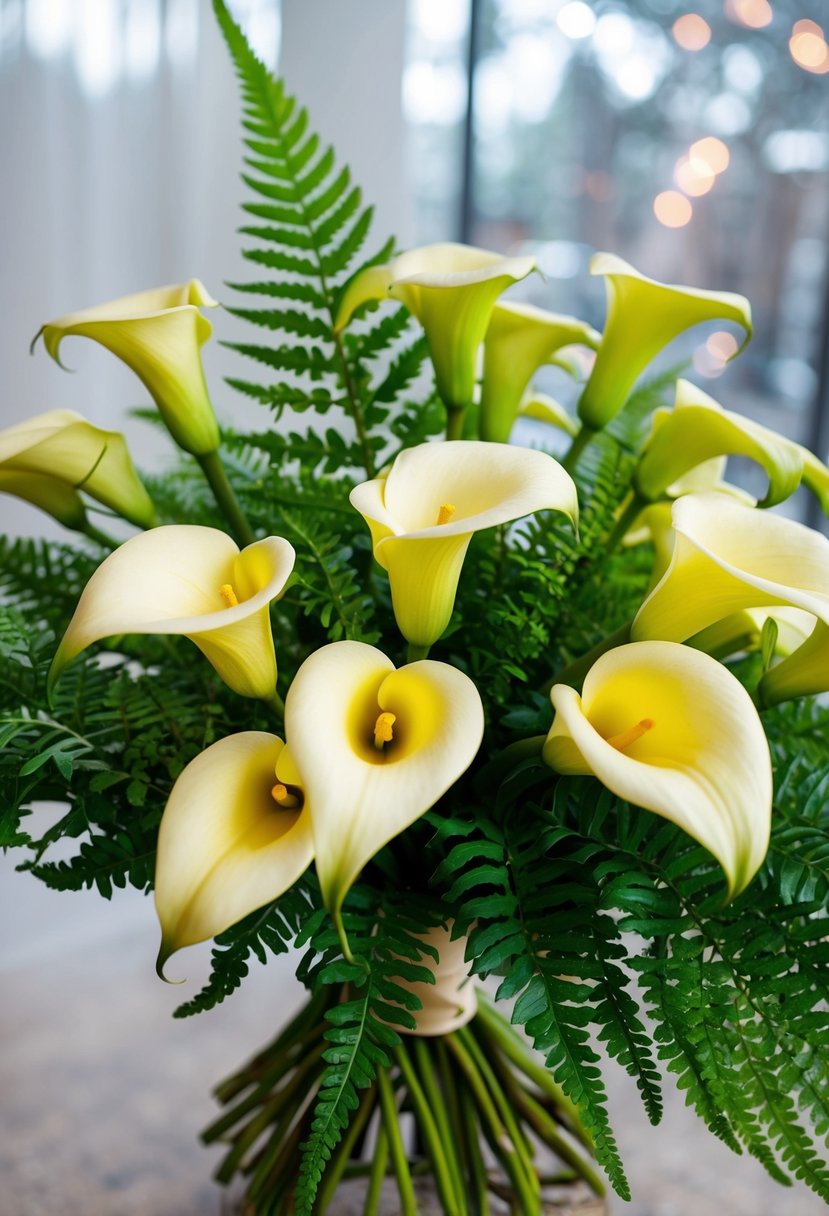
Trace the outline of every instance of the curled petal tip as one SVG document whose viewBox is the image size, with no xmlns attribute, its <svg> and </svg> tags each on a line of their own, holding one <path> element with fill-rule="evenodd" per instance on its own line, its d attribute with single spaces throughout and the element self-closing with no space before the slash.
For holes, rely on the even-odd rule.
<svg viewBox="0 0 829 1216">
<path fill-rule="evenodd" d="M 172 954 L 175 953 L 176 947 L 162 941 L 157 958 L 155 967 L 157 976 L 165 983 L 174 986 L 186 983 L 186 978 L 171 980 L 164 973 L 164 969 Z"/>
</svg>

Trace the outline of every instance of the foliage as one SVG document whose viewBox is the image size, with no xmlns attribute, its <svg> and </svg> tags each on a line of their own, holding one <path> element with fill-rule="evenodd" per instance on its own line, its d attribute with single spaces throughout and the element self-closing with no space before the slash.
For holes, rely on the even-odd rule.
<svg viewBox="0 0 829 1216">
<path fill-rule="evenodd" d="M 662 1113 L 661 1063 L 712 1131 L 734 1150 L 754 1154 L 778 1180 L 799 1176 L 829 1201 L 829 1172 L 819 1150 L 829 1134 L 827 1055 L 829 844 L 829 712 L 815 701 L 780 707 L 764 717 L 776 767 L 775 823 L 768 862 L 748 892 L 724 907 L 720 869 L 676 827 L 621 802 L 589 779 L 559 780 L 533 760 L 506 776 L 491 759 L 513 741 L 548 730 L 552 710 L 544 690 L 554 674 L 632 616 L 650 574 L 648 552 L 608 553 L 607 546 L 648 417 L 667 392 L 673 373 L 642 388 L 578 466 L 581 515 L 578 534 L 550 513 L 475 536 L 468 554 L 452 625 L 432 653 L 468 672 L 482 693 L 487 716 L 486 754 L 425 818 L 378 855 L 348 896 L 343 922 L 355 959 L 349 961 L 321 904 L 313 875 L 217 938 L 208 984 L 175 1012 L 181 1018 L 212 1009 L 240 987 L 252 962 L 304 946 L 298 977 L 316 993 L 344 990 L 345 1000 L 328 1002 L 325 1065 L 300 1175 L 296 1209 L 310 1214 L 321 1178 L 379 1064 L 385 1066 L 419 1003 L 397 981 L 429 978 L 419 933 L 451 918 L 468 937 L 476 975 L 500 977 L 500 993 L 580 1113 L 611 1182 L 624 1197 L 629 1191 L 608 1115 L 599 1046 L 633 1076 L 652 1124 Z M 372 219 L 348 173 L 310 130 L 308 116 L 255 58 L 222 2 L 215 8 L 241 81 L 246 152 L 245 255 L 258 276 L 233 288 L 246 302 L 229 310 L 258 336 L 231 344 L 253 370 L 230 385 L 265 406 L 279 424 L 274 430 L 224 433 L 230 479 L 256 532 L 284 535 L 297 549 L 296 574 L 272 614 L 283 692 L 306 655 L 324 642 L 348 638 L 376 643 L 402 661 L 385 579 L 373 565 L 368 534 L 347 501 L 353 484 L 375 474 L 399 449 L 434 437 L 444 422 L 428 370 L 424 343 L 403 309 L 366 307 L 348 334 L 336 335 L 332 324 L 342 287 L 360 267 L 389 257 L 391 243 L 361 262 Z M 0 846 L 27 849 L 24 867 L 55 890 L 152 888 L 157 824 L 182 766 L 218 738 L 242 729 L 274 729 L 265 707 L 232 696 L 184 638 L 124 638 L 75 660 L 48 701 L 45 680 L 57 640 L 103 550 L 87 539 L 77 544 L 0 540 Z M 148 479 L 162 519 L 223 525 L 194 461 L 185 459 L 175 473 Z M 44 828 L 44 803 L 60 806 Z"/>
</svg>

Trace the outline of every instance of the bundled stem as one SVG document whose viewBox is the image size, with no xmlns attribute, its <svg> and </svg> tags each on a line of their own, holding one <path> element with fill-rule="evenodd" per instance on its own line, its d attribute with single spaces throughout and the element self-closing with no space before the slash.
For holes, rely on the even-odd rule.
<svg viewBox="0 0 829 1216">
<path fill-rule="evenodd" d="M 394 1177 L 402 1216 L 417 1216 L 418 1206 L 413 1177 L 432 1174 L 442 1210 L 448 1216 L 490 1216 L 490 1197 L 506 1198 L 518 1213 L 540 1216 L 544 1185 L 569 1181 L 585 1184 L 599 1196 L 605 1191 L 585 1149 L 591 1144 L 574 1107 L 520 1037 L 482 995 L 478 1014 L 467 1027 L 435 1038 L 403 1036 L 387 1066 L 379 1066 L 326 1164 L 313 1202 L 313 1213 L 325 1214 L 343 1178 L 365 1179 L 363 1216 L 377 1216 L 384 1178 Z M 205 1143 L 226 1142 L 227 1151 L 215 1174 L 224 1183 L 241 1174 L 246 1180 L 244 1216 L 274 1216 L 295 1212 L 303 1144 L 313 1120 L 315 1100 L 325 1069 L 325 1012 L 332 998 L 316 995 L 274 1041 L 215 1091 L 226 1109 L 203 1134 Z M 409 1151 L 400 1118 L 413 1117 L 416 1143 L 423 1153 Z M 482 1152 L 481 1137 L 488 1148 L 488 1160 Z"/>
</svg>

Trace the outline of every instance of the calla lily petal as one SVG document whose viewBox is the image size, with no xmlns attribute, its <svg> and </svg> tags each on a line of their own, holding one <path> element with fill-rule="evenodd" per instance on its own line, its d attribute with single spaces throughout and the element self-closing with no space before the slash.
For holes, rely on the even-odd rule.
<svg viewBox="0 0 829 1216">
<path fill-rule="evenodd" d="M 659 498 L 670 486 L 697 466 L 717 457 L 737 454 L 758 462 L 770 478 L 768 492 L 760 506 L 770 506 L 788 498 L 799 486 L 804 467 L 801 451 L 795 443 L 747 418 L 723 409 L 715 400 L 687 380 L 681 379 L 677 382 L 675 408 L 657 410 L 654 415 L 652 432 L 646 444 L 634 476 L 634 486 L 639 496 L 652 501 Z"/>
<path fill-rule="evenodd" d="M 544 760 L 560 773 L 593 774 L 616 795 L 675 822 L 712 853 L 723 866 L 731 898 L 746 887 L 762 863 L 768 847 L 772 797 L 772 774 L 769 750 L 760 719 L 747 692 L 731 673 L 708 655 L 668 642 L 645 642 L 618 647 L 602 656 L 588 672 L 581 697 L 570 686 L 555 685 L 551 694 L 556 715 L 544 747 Z"/>
<path fill-rule="evenodd" d="M 186 766 L 173 787 L 159 829 L 155 882 L 155 903 L 163 935 L 158 961 L 159 975 L 169 957 L 179 949 L 212 938 L 287 890 L 305 870 L 314 856 L 309 807 L 296 798 L 297 806 L 286 809 L 275 800 L 276 766 L 285 744 L 276 736 L 252 730 L 230 736 L 213 744 Z"/>
<path fill-rule="evenodd" d="M 324 903 L 335 915 L 359 872 L 376 852 L 426 812 L 472 763 L 482 740 L 484 720 L 481 699 L 471 679 L 447 664 L 424 659 L 397 670 L 381 651 L 362 643 L 347 641 L 326 645 L 306 659 L 292 683 L 286 699 L 285 723 L 286 741 L 310 806 L 317 868 Z"/>
<path fill-rule="evenodd" d="M 578 413 L 585 425 L 593 430 L 601 430 L 624 405 L 637 379 L 650 363 L 674 338 L 695 325 L 716 319 L 733 321 L 743 327 L 747 334 L 743 347 L 750 339 L 752 330 L 750 304 L 743 296 L 663 284 L 646 277 L 620 258 L 608 253 L 598 253 L 590 261 L 590 273 L 606 277 L 608 307 L 606 324 L 593 369 L 579 401 Z"/>
<path fill-rule="evenodd" d="M 386 476 L 358 485 L 349 498 L 370 526 L 376 559 L 389 573 L 395 617 L 402 633 L 412 645 L 428 647 L 440 637 L 449 622 L 466 549 L 474 532 L 511 521 L 544 508 L 562 511 L 575 523 L 579 514 L 575 484 L 563 468 L 548 454 L 530 449 L 461 440 L 450 443 L 427 443 L 402 451 Z"/>
<path fill-rule="evenodd" d="M 561 403 L 546 394 L 529 390 L 519 406 L 519 416 L 546 423 L 563 431 L 572 437 L 578 434 L 579 427 L 577 422 Z"/>
<path fill-rule="evenodd" d="M 48 478 L 85 493 L 139 527 L 151 527 L 155 520 L 154 506 L 134 468 L 124 437 L 119 433 L 98 428 L 73 411 L 57 410 L 42 414 L 0 432 L 0 474 L 32 475 L 37 479 Z M 69 504 L 71 497 L 56 490 L 50 498 L 59 509 L 61 501 Z M 45 495 L 38 504 L 55 514 L 45 503 Z M 81 503 L 81 528 L 85 517 Z M 68 518 L 55 515 L 65 524 Z M 76 517 L 76 511 L 69 511 L 69 517 Z"/>
<path fill-rule="evenodd" d="M 774 621 L 777 629 L 774 651 L 775 656 L 787 657 L 800 647 L 813 632 L 816 621 L 813 615 L 797 608 L 780 606 L 775 608 L 755 609 L 745 609 L 722 619 L 688 639 L 688 645 L 707 653 L 720 660 L 740 652 L 758 650 L 761 644 L 765 624 L 770 619 Z"/>
<path fill-rule="evenodd" d="M 799 445 L 799 450 L 803 463 L 802 482 L 817 498 L 824 513 L 829 515 L 829 468 L 807 448 Z"/>
<path fill-rule="evenodd" d="M 61 343 L 65 337 L 72 335 L 89 337 L 104 346 L 128 365 L 142 381 L 152 396 L 167 427 L 179 446 L 195 455 L 205 455 L 218 449 L 220 439 L 218 426 L 208 394 L 199 350 L 212 332 L 212 325 L 199 311 L 200 307 L 218 306 L 198 279 L 185 283 L 149 290 L 120 298 L 97 307 L 69 314 L 44 325 L 35 338 L 42 336 L 47 351 L 58 363 Z"/>
<path fill-rule="evenodd" d="M 484 368 L 481 397 L 480 434 L 483 440 L 507 442 L 518 412 L 522 397 L 537 369 L 564 347 L 579 344 L 597 349 L 601 336 L 589 325 L 573 317 L 555 314 L 527 304 L 496 304 L 484 340 Z"/>
<path fill-rule="evenodd" d="M 41 474 L 11 472 L 0 468 L 0 494 L 8 494 L 30 503 L 49 514 L 65 527 L 83 532 L 88 522 L 85 507 L 79 494 L 69 484 Z"/>
<path fill-rule="evenodd" d="M 170 634 L 187 636 L 200 648 L 224 681 L 240 695 L 269 699 L 274 693 L 276 668 L 268 605 L 281 594 L 294 565 L 295 551 L 286 540 L 274 536 L 256 542 L 240 552 L 233 539 L 217 529 L 187 525 L 169 525 L 132 537 L 106 558 L 89 580 L 51 666 L 50 687 L 73 658 L 95 641 L 119 634 Z"/>
<path fill-rule="evenodd" d="M 829 560 L 829 539 L 797 522 L 772 513 L 756 511 L 716 493 L 684 495 L 673 505 L 673 525 L 676 536 L 670 565 L 657 586 L 651 591 L 634 619 L 630 636 L 635 640 L 653 638 L 681 641 L 742 609 L 789 606 L 811 614 L 818 621 L 808 642 L 765 674 L 759 688 L 764 704 L 829 689 Z"/>
<path fill-rule="evenodd" d="M 495 301 L 507 287 L 528 275 L 536 267 L 533 257 L 512 258 L 461 244 L 443 243 L 410 250 L 382 266 L 373 266 L 358 274 L 347 287 L 340 303 L 335 321 L 335 330 L 344 329 L 357 307 L 370 300 L 393 298 L 400 300 L 423 326 L 435 372 L 438 391 L 448 409 L 463 409 L 474 400 L 476 353 L 487 330 Z"/>
</svg>

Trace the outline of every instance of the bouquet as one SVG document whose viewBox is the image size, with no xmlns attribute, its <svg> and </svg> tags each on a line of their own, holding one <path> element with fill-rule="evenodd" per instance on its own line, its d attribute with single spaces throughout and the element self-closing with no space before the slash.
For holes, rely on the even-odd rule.
<svg viewBox="0 0 829 1216">
<path fill-rule="evenodd" d="M 661 1061 L 716 1137 L 757 1157 L 780 1183 L 796 1175 L 829 1200 L 827 1039 L 829 842 L 827 713 L 819 697 L 829 689 L 829 539 L 770 509 L 803 485 L 829 510 L 829 470 L 808 450 L 729 410 L 675 373 L 642 381 L 655 356 L 692 325 L 724 319 L 751 336 L 750 304 L 738 295 L 659 284 L 609 253 L 590 263 L 608 286 L 605 329 L 509 299 L 511 286 L 534 272 L 535 261 L 449 243 L 398 253 L 392 240 L 371 254 L 371 210 L 297 104 L 256 58 L 221 0 L 213 5 L 242 83 L 246 253 L 252 277 L 232 286 L 227 310 L 251 326 L 231 388 L 262 404 L 273 422 L 251 434 L 218 425 L 200 358 L 215 301 L 199 281 L 147 291 L 47 323 L 37 336 L 56 361 L 72 337 L 96 340 L 133 369 L 182 456 L 173 474 L 140 478 L 122 436 L 57 409 L 0 434 L 0 490 L 31 501 L 77 534 L 74 542 L 2 541 L 0 628 L 0 843 L 31 851 L 22 867 L 54 889 L 153 889 L 160 927 L 159 975 L 178 978 L 186 947 L 215 938 L 210 979 L 175 1015 L 203 1014 L 233 994 L 255 960 L 297 949 L 307 1004 L 216 1093 L 224 1110 L 203 1137 L 228 1144 L 218 1179 L 243 1178 L 246 1213 L 323 1213 L 343 1178 L 364 1178 L 363 1212 L 377 1212 L 384 1178 L 394 1176 L 402 1213 L 417 1211 L 416 1178 L 429 1175 L 445 1213 L 540 1212 L 554 1187 L 629 1190 L 608 1114 L 599 1047 L 634 1077 L 651 1123 L 661 1118 Z M 549 362 L 580 378 L 579 346 L 595 354 L 574 415 L 532 388 L 537 370 Z M 724 479 L 730 455 L 757 462 L 769 487 L 759 503 Z M 537 419 L 562 457 L 507 442 L 520 414 Z M 27 832 L 30 808 L 46 800 L 63 808 L 44 834 Z M 57 840 L 78 842 L 68 860 L 49 859 Z M 119 544 L 105 515 L 135 526 Z"/>
</svg>

